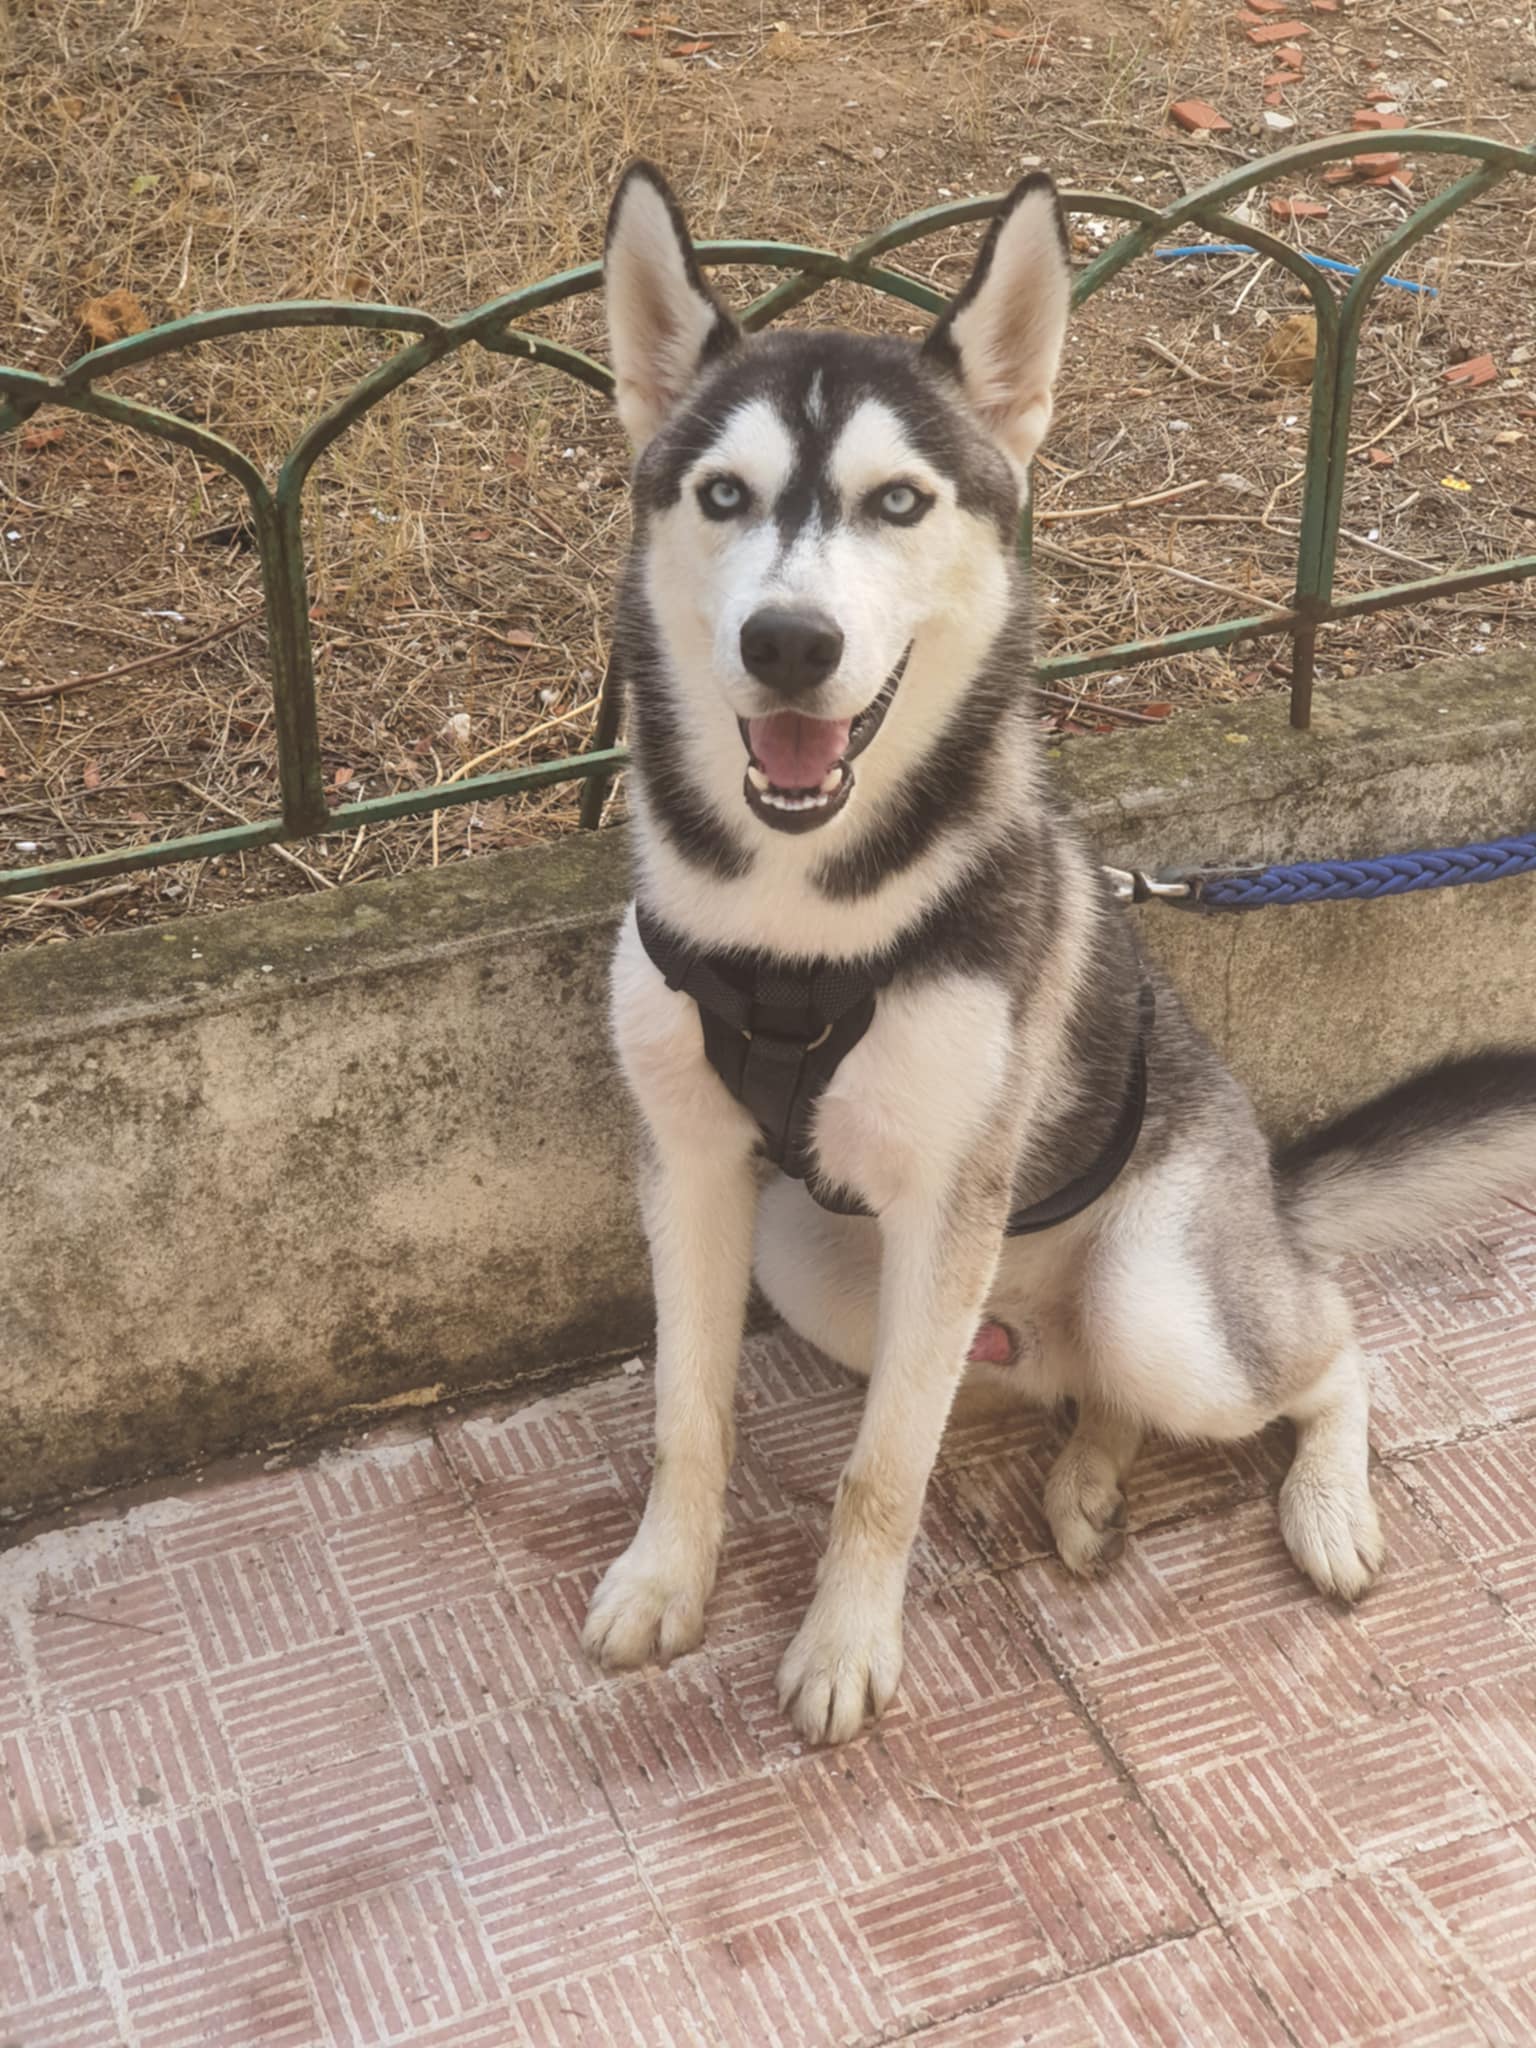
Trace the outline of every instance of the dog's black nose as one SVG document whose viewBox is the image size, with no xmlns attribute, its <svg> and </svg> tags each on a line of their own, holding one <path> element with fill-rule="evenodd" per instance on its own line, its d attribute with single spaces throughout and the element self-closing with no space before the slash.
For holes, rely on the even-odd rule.
<svg viewBox="0 0 1536 2048">
<path fill-rule="evenodd" d="M 821 613 L 766 607 L 752 613 L 741 630 L 740 645 L 743 664 L 756 679 L 785 696 L 800 696 L 823 682 L 835 669 L 843 652 L 844 637 L 834 622 Z"/>
</svg>

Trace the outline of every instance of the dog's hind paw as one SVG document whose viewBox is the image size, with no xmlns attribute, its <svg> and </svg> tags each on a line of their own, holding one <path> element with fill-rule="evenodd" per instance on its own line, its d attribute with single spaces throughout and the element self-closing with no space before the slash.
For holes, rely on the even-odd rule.
<svg viewBox="0 0 1536 2048">
<path fill-rule="evenodd" d="M 1045 1512 L 1059 1556 L 1068 1569 L 1080 1576 L 1092 1576 L 1119 1558 L 1124 1549 L 1127 1506 L 1112 1463 L 1097 1452 L 1070 1444 L 1052 1467 L 1045 1489 Z"/>
<path fill-rule="evenodd" d="M 1359 1599 L 1379 1575 L 1385 1560 L 1385 1543 L 1375 1506 L 1365 1483 L 1321 1485 L 1316 1475 L 1297 1464 L 1282 1485 L 1279 1507 L 1282 1534 L 1293 1561 L 1323 1593 L 1348 1601 Z"/>
<path fill-rule="evenodd" d="M 713 1573 L 692 1572 L 663 1557 L 640 1537 L 608 1570 L 594 1594 L 582 1634 L 583 1650 L 607 1669 L 627 1669 L 653 1661 L 667 1661 L 696 1647 L 704 1635 L 704 1612 Z"/>
</svg>

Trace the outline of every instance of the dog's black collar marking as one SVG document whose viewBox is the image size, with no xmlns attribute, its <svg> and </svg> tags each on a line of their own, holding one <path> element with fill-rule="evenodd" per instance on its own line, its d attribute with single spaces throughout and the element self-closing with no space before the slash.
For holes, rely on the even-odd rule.
<svg viewBox="0 0 1536 2048">
<path fill-rule="evenodd" d="M 846 1054 L 861 1040 L 874 1018 L 877 996 L 893 970 L 862 962 L 825 962 L 800 970 L 767 955 L 708 954 L 666 928 L 637 903 L 637 926 L 643 947 L 670 987 L 691 997 L 699 1010 L 707 1058 L 734 1097 L 754 1115 L 766 1154 L 786 1176 L 804 1181 L 816 1203 L 835 1214 L 871 1215 L 860 1199 L 819 1179 L 811 1156 L 810 1124 L 818 1100 Z M 1090 1167 L 1050 1195 L 1009 1215 L 1004 1234 L 1017 1237 L 1053 1227 L 1081 1213 L 1108 1190 L 1132 1156 L 1143 1126 L 1147 1099 L 1148 1053 L 1156 1015 L 1152 984 L 1143 980 L 1138 1000 L 1138 1026 L 1120 1109 L 1104 1150 Z"/>
</svg>

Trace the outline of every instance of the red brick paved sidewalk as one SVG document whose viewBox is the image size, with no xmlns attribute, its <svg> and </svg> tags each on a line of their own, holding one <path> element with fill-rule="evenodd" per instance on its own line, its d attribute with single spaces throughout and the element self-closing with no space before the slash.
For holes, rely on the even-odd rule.
<svg viewBox="0 0 1536 2048">
<path fill-rule="evenodd" d="M 1228 1452 L 1154 1451 L 1131 1480 L 1134 1540 L 1110 1579 L 1081 1588 L 1049 1557 L 1039 1505 L 1054 1425 L 959 1430 L 947 1447 L 915 1566 L 903 1692 L 878 1734 L 840 1753 L 802 1752 L 773 1707 L 772 1670 L 801 1610 L 859 1393 L 803 1349 L 773 1337 L 750 1347 L 730 1540 L 704 1651 L 663 1672 L 600 1680 L 575 1642 L 589 1588 L 633 1528 L 647 1473 L 649 1375 L 636 1371 L 516 1409 L 443 1418 L 299 1469 L 206 1485 L 45 1537 L 0 1558 L 0 2042 L 7 2048 L 306 2048 L 410 2042 L 424 2048 L 713 2043 L 743 2048 L 920 2037 L 931 2048 L 1229 2048 L 1451 2048 L 1536 2042 L 1536 1213 L 1510 1206 L 1431 1253 L 1375 1262 L 1354 1276 L 1377 1374 L 1378 1491 L 1393 1546 L 1389 1575 L 1356 1616 L 1328 1607 L 1291 1570 L 1273 1521 L 1285 1436 Z"/>
</svg>

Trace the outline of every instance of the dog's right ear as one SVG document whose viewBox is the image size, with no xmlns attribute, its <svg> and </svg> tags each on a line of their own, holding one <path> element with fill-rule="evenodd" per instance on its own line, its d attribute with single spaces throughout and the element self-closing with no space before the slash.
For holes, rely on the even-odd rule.
<svg viewBox="0 0 1536 2048">
<path fill-rule="evenodd" d="M 740 340 L 740 330 L 711 291 L 700 270 L 683 215 L 661 172 L 640 160 L 626 170 L 611 205 L 605 237 L 604 276 L 608 327 L 617 384 L 615 404 L 636 450 L 643 448 L 686 394 L 704 363 Z"/>
</svg>

